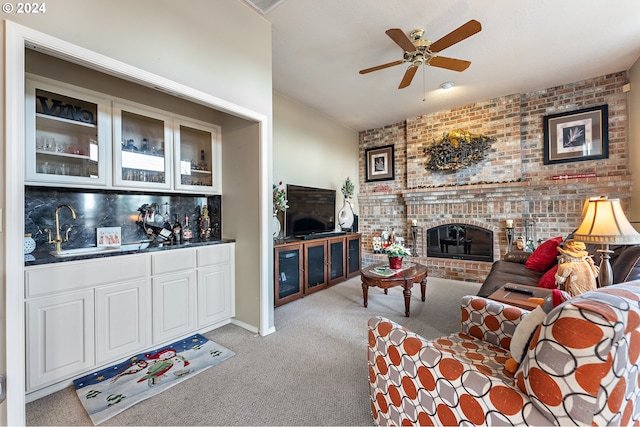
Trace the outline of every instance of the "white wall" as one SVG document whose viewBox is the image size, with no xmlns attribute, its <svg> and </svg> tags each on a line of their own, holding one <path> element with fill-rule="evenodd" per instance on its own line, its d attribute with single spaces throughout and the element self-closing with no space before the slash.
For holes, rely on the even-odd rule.
<svg viewBox="0 0 640 427">
<path fill-rule="evenodd" d="M 272 102 L 270 89 L 272 84 L 271 71 L 271 25 L 240 0 L 190 0 L 186 1 L 164 0 L 56 0 L 46 3 L 47 11 L 41 15 L 1 14 L 4 18 L 180 83 L 258 112 L 270 115 Z"/>
<path fill-rule="evenodd" d="M 358 132 L 338 124 L 307 107 L 278 93 L 274 93 L 273 116 L 274 120 L 273 137 L 273 182 L 281 181 L 285 184 L 296 184 L 337 190 L 336 208 L 337 212 L 342 207 L 343 199 L 340 189 L 346 177 L 350 177 L 355 186 L 355 195 L 359 191 L 358 182 Z M 353 210 L 358 213 L 357 203 Z"/>
</svg>

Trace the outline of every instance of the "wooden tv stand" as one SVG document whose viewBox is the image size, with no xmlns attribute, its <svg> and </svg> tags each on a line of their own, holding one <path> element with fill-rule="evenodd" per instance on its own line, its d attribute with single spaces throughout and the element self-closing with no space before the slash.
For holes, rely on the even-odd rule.
<svg viewBox="0 0 640 427">
<path fill-rule="evenodd" d="M 361 233 L 346 233 L 340 235 L 308 240 L 300 239 L 289 239 L 281 243 L 274 243 L 274 303 L 276 307 L 358 275 L 361 268 Z"/>
</svg>

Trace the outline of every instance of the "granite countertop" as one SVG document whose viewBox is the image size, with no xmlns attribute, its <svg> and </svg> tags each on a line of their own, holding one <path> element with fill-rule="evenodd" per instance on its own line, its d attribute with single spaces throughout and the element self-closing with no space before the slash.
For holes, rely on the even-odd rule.
<svg viewBox="0 0 640 427">
<path fill-rule="evenodd" d="M 50 253 L 53 249 L 52 245 L 45 249 L 39 249 L 29 254 L 25 254 L 25 267 L 54 263 L 68 262 L 72 261 L 103 258 L 117 256 L 128 255 L 140 253 L 150 253 L 162 251 L 173 250 L 214 245 L 218 244 L 231 243 L 236 241 L 232 239 L 220 239 L 222 240 L 200 241 L 195 241 L 187 244 L 171 245 L 151 245 L 145 249 L 123 250 L 85 254 L 75 256 L 57 257 Z M 70 248 L 62 248 L 65 249 L 72 249 Z"/>
</svg>

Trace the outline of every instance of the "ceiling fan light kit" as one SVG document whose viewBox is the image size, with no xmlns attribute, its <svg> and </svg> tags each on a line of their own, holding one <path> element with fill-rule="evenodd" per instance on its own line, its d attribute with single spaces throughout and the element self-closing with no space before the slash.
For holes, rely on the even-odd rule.
<svg viewBox="0 0 640 427">
<path fill-rule="evenodd" d="M 445 91 L 450 89 L 454 87 L 455 85 L 455 83 L 451 81 L 446 81 L 448 82 L 442 82 L 444 83 L 440 84 L 440 88 Z"/>
<path fill-rule="evenodd" d="M 428 65 L 460 72 L 470 67 L 470 61 L 438 56 L 437 53 L 481 31 L 481 24 L 475 20 L 471 20 L 434 42 L 423 38 L 425 29 L 414 29 L 408 37 L 400 28 L 392 28 L 385 32 L 395 43 L 403 49 L 403 59 L 361 70 L 359 74 L 365 74 L 405 63 L 410 64 L 405 73 L 398 88 L 402 89 L 410 85 L 419 65 Z"/>
</svg>

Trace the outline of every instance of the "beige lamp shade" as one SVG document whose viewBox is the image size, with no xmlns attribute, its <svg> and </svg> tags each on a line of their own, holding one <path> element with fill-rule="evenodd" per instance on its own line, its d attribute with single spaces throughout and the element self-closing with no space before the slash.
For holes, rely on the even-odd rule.
<svg viewBox="0 0 640 427">
<path fill-rule="evenodd" d="M 574 239 L 580 241 L 587 243 L 625 245 L 640 244 L 640 235 L 629 222 L 626 217 L 621 206 L 619 199 L 608 199 L 605 195 L 597 198 L 592 198 L 586 199 L 583 209 L 583 220 L 581 224 L 574 234 Z"/>
</svg>

